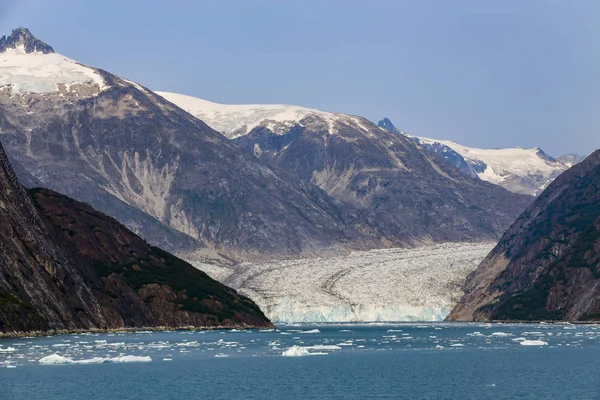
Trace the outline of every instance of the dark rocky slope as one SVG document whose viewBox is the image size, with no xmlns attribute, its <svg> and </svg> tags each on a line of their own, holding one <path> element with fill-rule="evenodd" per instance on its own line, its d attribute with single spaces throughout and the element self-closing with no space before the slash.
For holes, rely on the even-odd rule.
<svg viewBox="0 0 600 400">
<path fill-rule="evenodd" d="M 465 287 L 465 295 L 447 319 L 464 321 L 505 320 L 529 321 L 533 320 L 600 321 L 600 149 L 581 163 L 573 167 L 558 177 L 514 223 L 494 249 L 467 280 Z"/>
<path fill-rule="evenodd" d="M 30 194 L 21 186 L 0 146 L 0 263 L 0 333 L 61 330 L 126 328 L 131 327 L 205 327 L 218 326 L 239 327 L 244 326 L 261 327 L 272 326 L 253 302 L 212 279 L 202 272 L 170 254 L 149 245 L 115 220 L 96 211 L 89 206 L 48 190 L 32 190 Z"/>
</svg>

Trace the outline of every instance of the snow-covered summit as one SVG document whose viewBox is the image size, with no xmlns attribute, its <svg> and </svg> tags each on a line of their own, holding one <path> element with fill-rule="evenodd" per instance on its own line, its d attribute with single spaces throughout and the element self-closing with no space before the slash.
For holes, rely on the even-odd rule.
<svg viewBox="0 0 600 400">
<path fill-rule="evenodd" d="M 334 113 L 291 105 L 276 104 L 272 105 L 255 104 L 249 105 L 228 105 L 215 103 L 194 97 L 173 93 L 157 91 L 157 94 L 193 115 L 224 135 L 231 139 L 245 135 L 257 127 L 265 127 L 277 134 L 283 134 L 290 128 L 310 118 L 314 119 L 320 123 L 327 123 L 330 135 L 335 133 L 337 123 L 348 123 L 358 126 L 362 126 L 366 120 L 359 117 Z"/>
<path fill-rule="evenodd" d="M 437 143 L 447 146 L 462 156 L 475 170 L 480 179 L 503 186 L 513 192 L 537 195 L 564 170 L 568 169 L 567 165 L 547 155 L 539 148 L 531 148 L 527 149 L 521 147 L 493 149 L 484 149 L 472 148 L 450 141 L 419 137 L 415 139 L 422 144 L 433 145 Z"/>
<path fill-rule="evenodd" d="M 389 119 L 385 118 L 379 122 L 379 126 L 390 131 L 409 137 L 424 149 L 437 154 L 452 164 L 465 174 L 474 177 L 502 186 L 513 192 L 534 195 L 539 193 L 561 173 L 578 161 L 577 156 L 568 157 L 564 160 L 560 158 L 556 159 L 547 155 L 539 148 L 524 148 L 520 147 L 493 149 L 483 149 L 468 147 L 449 140 L 441 140 L 415 136 L 403 132 L 394 126 Z"/>
<path fill-rule="evenodd" d="M 15 95 L 28 93 L 35 94 L 76 92 L 80 95 L 97 93 L 105 89 L 106 85 L 103 78 L 96 69 L 89 67 L 55 52 L 53 48 L 36 38 L 26 28 L 20 28 L 13 31 L 11 35 L 0 38 L 0 93 L 7 92 L 11 95 Z"/>
</svg>

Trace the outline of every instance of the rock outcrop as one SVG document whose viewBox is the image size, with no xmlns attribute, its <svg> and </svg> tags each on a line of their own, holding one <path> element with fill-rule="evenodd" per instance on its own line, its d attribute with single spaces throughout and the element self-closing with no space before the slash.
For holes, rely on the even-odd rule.
<svg viewBox="0 0 600 400">
<path fill-rule="evenodd" d="M 600 321 L 600 149 L 583 161 L 560 175 L 512 225 L 494 249 L 467 280 L 465 287 L 465 294 L 449 316 L 448 320 L 473 321 L 501 320 L 520 321 L 558 320 L 563 321 Z"/>
</svg>

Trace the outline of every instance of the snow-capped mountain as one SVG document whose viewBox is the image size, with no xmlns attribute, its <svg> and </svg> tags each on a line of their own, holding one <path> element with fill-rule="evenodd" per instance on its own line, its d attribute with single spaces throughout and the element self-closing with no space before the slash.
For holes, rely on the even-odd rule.
<svg viewBox="0 0 600 400">
<path fill-rule="evenodd" d="M 266 128 L 276 134 L 283 135 L 293 127 L 304 122 L 321 124 L 331 135 L 341 128 L 339 124 L 349 124 L 368 129 L 363 125 L 365 121 L 362 117 L 334 113 L 292 105 L 275 104 L 271 105 L 225 105 L 189 96 L 173 93 L 157 91 L 156 93 L 203 121 L 232 140 L 244 136 L 257 127 Z"/>
<path fill-rule="evenodd" d="M 7 91 L 11 94 L 25 94 L 29 93 L 40 94 L 57 92 L 61 94 L 74 93 L 81 95 L 98 93 L 106 88 L 106 84 L 100 73 L 96 70 L 56 53 L 52 47 L 40 41 L 32 35 L 27 29 L 20 28 L 13 31 L 12 36 L 0 38 L 0 90 Z"/>
<path fill-rule="evenodd" d="M 390 249 L 355 252 L 346 256 L 305 260 L 276 261 L 264 263 L 244 263 L 231 267 L 226 267 L 193 263 L 197 267 L 206 272 L 213 278 L 232 287 L 254 300 L 272 321 L 278 323 L 321 322 L 421 321 L 439 321 L 444 319 L 462 295 L 462 286 L 467 275 L 472 272 L 493 247 L 494 243 L 446 243 L 410 249 Z"/>
<path fill-rule="evenodd" d="M 341 211 L 327 195 L 313 185 L 291 179 L 281 171 L 276 172 L 188 113 L 138 84 L 105 71 L 86 66 L 54 52 L 52 47 L 35 38 L 28 30 L 20 28 L 0 40 L 0 139 L 20 178 L 26 185 L 47 187 L 85 202 L 114 217 L 154 244 L 180 254 L 199 251 L 204 255 L 216 258 L 225 256 L 249 259 L 277 256 L 288 257 L 346 251 L 350 249 L 377 246 L 376 242 L 342 220 L 340 215 L 351 211 Z"/>
<path fill-rule="evenodd" d="M 584 156 L 577 154 L 570 153 L 556 158 L 556 160 L 557 160 L 563 163 L 569 167 L 569 168 L 581 162 L 586 159 L 586 156 Z"/>
<path fill-rule="evenodd" d="M 537 195 L 551 182 L 564 171 L 584 158 L 574 154 L 555 159 L 547 155 L 539 148 L 524 149 L 520 147 L 496 149 L 482 149 L 467 147 L 451 141 L 426 138 L 410 135 L 397 129 L 389 119 L 385 118 L 377 124 L 390 131 L 409 137 L 425 149 L 442 157 L 468 176 L 474 176 L 491 183 L 499 185 L 515 193 Z"/>
<path fill-rule="evenodd" d="M 388 246 L 410 243 L 492 239 L 497 238 L 527 204 L 530 198 L 516 195 L 474 177 L 465 176 L 435 155 L 421 150 L 409 137 L 390 132 L 361 117 L 287 105 L 224 105 L 172 93 L 156 92 L 199 118 L 231 139 L 236 144 L 274 168 L 290 172 L 298 180 L 315 184 L 340 203 L 356 208 L 356 212 L 343 215 L 346 221 L 352 221 L 359 230 L 372 233 Z"/>
</svg>

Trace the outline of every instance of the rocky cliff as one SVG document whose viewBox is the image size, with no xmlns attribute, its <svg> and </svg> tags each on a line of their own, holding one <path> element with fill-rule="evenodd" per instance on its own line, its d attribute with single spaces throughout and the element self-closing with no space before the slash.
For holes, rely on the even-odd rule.
<svg viewBox="0 0 600 400">
<path fill-rule="evenodd" d="M 115 329 L 131 327 L 263 327 L 272 325 L 253 302 L 210 278 L 206 274 L 168 253 L 151 246 L 113 219 L 84 204 L 45 189 L 26 191 L 20 184 L 1 146 L 0 149 L 0 263 L 0 333 L 86 329 Z"/>
<path fill-rule="evenodd" d="M 448 318 L 461 321 L 506 320 L 530 321 L 535 320 L 600 321 L 600 149 L 582 162 L 560 175 L 512 225 L 494 249 L 467 280 L 465 287 L 465 294 Z"/>
</svg>

